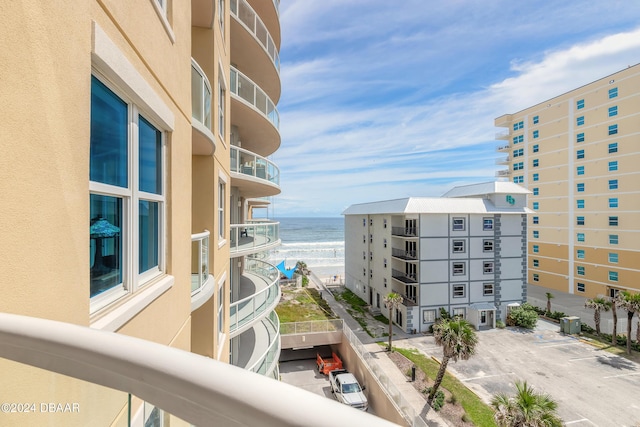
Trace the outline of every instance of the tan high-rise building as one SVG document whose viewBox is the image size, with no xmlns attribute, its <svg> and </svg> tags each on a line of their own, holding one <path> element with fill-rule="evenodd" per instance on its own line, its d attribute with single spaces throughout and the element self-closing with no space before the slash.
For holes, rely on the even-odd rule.
<svg viewBox="0 0 640 427">
<path fill-rule="evenodd" d="M 280 193 L 278 168 L 266 158 L 278 149 L 280 141 L 277 105 L 280 95 L 279 58 L 280 39 L 279 0 L 97 0 L 66 2 L 17 0 L 0 7 L 2 21 L 0 59 L 1 131 L 0 180 L 0 312 L 51 319 L 138 338 L 189 351 L 277 378 L 279 349 L 278 319 L 273 310 L 279 298 L 276 268 L 258 259 L 245 259 L 279 244 L 277 223 L 251 224 L 249 208 L 266 203 L 258 198 Z M 80 411 L 68 414 L 0 414 L 0 425 L 127 425 L 141 425 L 164 416 L 162 412 L 127 394 L 0 359 L 0 387 L 5 401 L 77 403 Z"/>
<path fill-rule="evenodd" d="M 497 176 L 506 177 L 532 191 L 528 205 L 536 212 L 529 217 L 528 234 L 528 281 L 532 284 L 587 297 L 613 295 L 619 290 L 640 290 L 640 65 L 636 65 L 513 114 L 500 115 L 495 121 L 496 127 L 507 127 L 497 138 L 509 141 L 497 149 L 508 156 L 497 162 L 510 168 L 498 171 Z"/>
</svg>

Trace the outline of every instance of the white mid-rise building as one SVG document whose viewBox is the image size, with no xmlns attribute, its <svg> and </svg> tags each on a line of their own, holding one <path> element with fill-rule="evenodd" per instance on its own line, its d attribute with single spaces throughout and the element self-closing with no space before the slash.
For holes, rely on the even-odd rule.
<svg viewBox="0 0 640 427">
<path fill-rule="evenodd" d="M 369 304 L 372 310 L 388 315 L 383 298 L 393 291 L 403 296 L 403 303 L 392 315 L 393 321 L 406 332 L 426 332 L 439 316 L 442 308 L 452 315 L 462 315 L 479 329 L 494 327 L 496 320 L 505 320 L 508 305 L 526 300 L 527 214 L 534 212 L 526 207 L 529 191 L 519 185 L 508 182 L 490 182 L 453 188 L 441 198 L 408 198 L 352 205 L 343 212 L 345 219 L 345 246 L 346 286 Z"/>
</svg>

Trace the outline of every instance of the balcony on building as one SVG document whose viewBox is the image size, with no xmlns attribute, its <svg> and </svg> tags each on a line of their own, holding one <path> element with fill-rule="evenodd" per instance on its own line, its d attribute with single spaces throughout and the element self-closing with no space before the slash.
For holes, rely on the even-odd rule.
<svg viewBox="0 0 640 427">
<path fill-rule="evenodd" d="M 194 155 L 212 155 L 215 150 L 215 137 L 212 131 L 211 109 L 212 93 L 210 84 L 206 75 L 196 61 L 192 58 L 191 62 L 192 68 L 191 76 L 192 96 L 192 147 Z"/>
<path fill-rule="evenodd" d="M 510 127 L 513 120 L 512 114 L 505 114 L 495 119 L 494 124 L 497 127 Z"/>
<path fill-rule="evenodd" d="M 418 277 L 417 273 L 407 273 L 407 272 L 395 269 L 392 269 L 392 278 L 393 278 L 405 284 L 417 284 L 418 282 L 417 277 Z"/>
<path fill-rule="evenodd" d="M 213 278 L 209 273 L 209 241 L 210 233 L 207 229 L 200 233 L 192 234 L 191 238 L 192 242 L 191 271 L 191 310 L 194 311 L 203 305 L 214 293 Z"/>
<path fill-rule="evenodd" d="M 271 161 L 248 150 L 232 146 L 230 148 L 230 163 L 231 175 L 233 179 L 233 186 L 238 188 L 245 198 L 263 197 L 276 195 L 281 192 L 280 185 L 280 177 L 279 168 Z"/>
<path fill-rule="evenodd" d="M 232 354 L 232 361 L 233 365 L 240 367 L 249 371 L 273 378 L 278 380 L 278 361 L 280 356 L 281 348 L 279 321 L 278 317 L 275 311 L 271 311 L 268 315 L 257 322 L 250 328 L 231 340 L 237 340 L 237 346 L 238 350 L 237 355 Z"/>
<path fill-rule="evenodd" d="M 507 151 L 511 148 L 510 144 L 503 144 L 505 145 L 501 145 L 497 147 L 496 146 L 496 151 L 500 152 Z"/>
<path fill-rule="evenodd" d="M 273 249 L 280 245 L 281 241 L 279 237 L 279 222 L 266 220 L 264 221 L 252 221 L 242 224 L 231 224 L 231 242 L 230 253 L 232 257 L 239 257 L 253 254 L 268 250 Z"/>
<path fill-rule="evenodd" d="M 496 160 L 496 164 L 499 165 L 506 165 L 510 164 L 511 160 L 510 156 L 508 156 L 503 158 L 497 159 Z"/>
<path fill-rule="evenodd" d="M 410 250 L 392 247 L 392 257 L 400 260 L 407 261 L 418 261 L 417 249 L 410 249 Z"/>
<path fill-rule="evenodd" d="M 213 24 L 215 12 L 215 0 L 191 0 L 191 22 L 192 26 L 200 27 L 205 28 L 211 28 Z"/>
<path fill-rule="evenodd" d="M 500 170 L 496 171 L 496 177 L 509 177 L 511 172 L 510 173 L 510 169 L 502 169 L 504 170 Z"/>
<path fill-rule="evenodd" d="M 231 52 L 231 63 L 255 81 L 271 98 L 277 104 L 281 93 L 279 47 L 280 49 L 279 18 L 277 26 L 271 22 L 269 27 L 262 21 L 260 13 L 264 14 L 266 20 L 274 21 L 273 13 L 265 13 L 268 9 L 273 8 L 274 4 L 268 0 L 250 2 L 257 5 L 263 3 L 259 8 L 259 13 L 253 8 L 248 0 L 230 0 L 231 17 L 230 34 Z M 278 32 L 276 40 L 270 31 L 272 27 L 274 34 Z"/>
<path fill-rule="evenodd" d="M 393 226 L 391 232 L 392 236 L 408 238 L 414 238 L 418 237 L 419 233 L 418 227 L 397 226 Z"/>
<path fill-rule="evenodd" d="M 505 130 L 503 131 L 497 132 L 495 135 L 495 139 L 498 140 L 508 140 L 510 136 L 511 135 L 510 130 Z"/>
</svg>

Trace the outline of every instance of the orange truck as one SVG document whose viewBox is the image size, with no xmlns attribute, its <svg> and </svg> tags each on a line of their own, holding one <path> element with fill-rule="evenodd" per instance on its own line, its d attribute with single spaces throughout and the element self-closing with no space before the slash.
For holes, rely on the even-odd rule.
<svg viewBox="0 0 640 427">
<path fill-rule="evenodd" d="M 342 361 L 335 352 L 332 352 L 332 358 L 323 358 L 317 353 L 317 367 L 318 371 L 323 373 L 325 375 L 329 375 L 330 372 L 337 369 L 343 369 L 343 365 Z"/>
</svg>

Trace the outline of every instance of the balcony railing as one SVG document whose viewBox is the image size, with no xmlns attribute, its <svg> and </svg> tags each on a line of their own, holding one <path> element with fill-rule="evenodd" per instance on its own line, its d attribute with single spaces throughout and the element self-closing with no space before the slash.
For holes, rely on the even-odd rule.
<svg viewBox="0 0 640 427">
<path fill-rule="evenodd" d="M 230 334 L 233 334 L 244 327 L 261 318 L 274 309 L 278 302 L 280 297 L 279 277 L 280 275 L 276 267 L 266 262 L 253 259 L 245 259 L 245 273 L 251 273 L 259 277 L 267 283 L 267 286 L 256 293 L 250 296 L 235 302 L 230 305 Z"/>
<path fill-rule="evenodd" d="M 247 370 L 263 375 L 270 376 L 269 374 L 274 373 L 279 357 L 281 349 L 280 334 L 280 324 L 279 319 L 275 311 L 272 311 L 271 313 L 263 322 L 269 330 L 270 338 L 270 345 L 252 366 L 247 367 Z"/>
<path fill-rule="evenodd" d="M 497 147 L 496 150 L 497 151 L 502 151 L 510 149 L 510 145 L 508 144 L 504 145 L 502 145 Z"/>
<path fill-rule="evenodd" d="M 191 59 L 192 67 L 191 79 L 192 87 L 192 118 L 203 124 L 207 129 L 211 130 L 211 96 L 212 92 L 210 84 L 204 72 L 200 67 L 195 60 Z"/>
<path fill-rule="evenodd" d="M 496 164 L 500 165 L 509 164 L 511 160 L 510 156 L 507 156 L 507 157 L 499 159 L 496 159 Z"/>
<path fill-rule="evenodd" d="M 192 245 L 192 259 L 191 282 L 191 294 L 194 295 L 200 291 L 209 277 L 209 270 L 208 266 L 209 260 L 209 240 L 210 232 L 206 229 L 204 232 L 191 235 Z"/>
<path fill-rule="evenodd" d="M 233 146 L 231 146 L 231 153 L 230 163 L 231 171 L 262 179 L 279 186 L 279 168 L 271 161 L 250 151 Z"/>
<path fill-rule="evenodd" d="M 0 358 L 6 359 L 92 383 L 92 395 L 80 395 L 80 404 L 97 400 L 103 395 L 100 385 L 136 396 L 190 424 L 199 426 L 216 425 L 283 427 L 298 426 L 301 422 L 310 427 L 333 425 L 365 425 L 371 427 L 391 426 L 395 424 L 367 413 L 356 410 L 325 397 L 302 391 L 298 388 L 194 353 L 133 337 L 51 320 L 0 313 Z M 56 378 L 50 374 L 44 382 L 32 384 L 42 390 L 49 387 L 51 393 L 48 402 L 59 402 L 61 397 L 68 394 L 65 390 L 51 386 L 50 382 Z M 44 424 L 52 424 L 63 415 L 50 413 L 50 415 L 30 414 Z M 122 395 L 123 410 L 127 410 L 127 395 Z M 34 370 L 33 380 L 44 377 Z M 27 397 L 27 392 L 14 391 Z"/>
<path fill-rule="evenodd" d="M 417 237 L 418 235 L 418 228 L 416 227 L 392 227 L 392 235 L 396 236 L 407 237 Z"/>
<path fill-rule="evenodd" d="M 326 320 L 309 321 L 285 323 L 281 324 L 280 329 L 281 335 L 308 334 L 309 333 L 321 333 L 342 331 L 344 327 L 344 319 L 328 319 Z"/>
<path fill-rule="evenodd" d="M 244 24 L 248 31 L 252 33 L 262 46 L 274 64 L 277 70 L 280 71 L 280 65 L 279 54 L 275 44 L 271 36 L 263 22 L 246 0 L 230 0 L 230 7 L 231 15 Z M 276 6 L 276 10 L 279 10 L 279 2 L 273 1 Z"/>
<path fill-rule="evenodd" d="M 508 169 L 502 169 L 504 170 L 500 170 L 496 171 L 496 177 L 506 177 L 510 176 L 510 170 Z"/>
<path fill-rule="evenodd" d="M 415 250 L 407 250 L 395 248 L 392 248 L 392 256 L 398 258 L 405 260 L 417 260 L 417 251 Z"/>
<path fill-rule="evenodd" d="M 417 274 L 411 274 L 401 271 L 394 269 L 392 269 L 392 277 L 404 283 L 418 283 L 417 278 Z"/>
<path fill-rule="evenodd" d="M 239 224 L 231 224 L 231 244 L 230 251 L 232 255 L 248 254 L 272 248 L 280 244 L 279 231 L 279 222 L 268 222 Z"/>
<path fill-rule="evenodd" d="M 239 97 L 248 103 L 264 115 L 275 128 L 279 130 L 279 114 L 274 103 L 263 90 L 250 79 L 242 73 L 233 67 L 230 68 L 231 89 L 231 93 Z"/>
<path fill-rule="evenodd" d="M 506 131 L 501 131 L 496 133 L 495 136 L 495 138 L 499 140 L 508 138 L 510 134 L 510 131 L 508 130 L 504 130 Z"/>
</svg>

